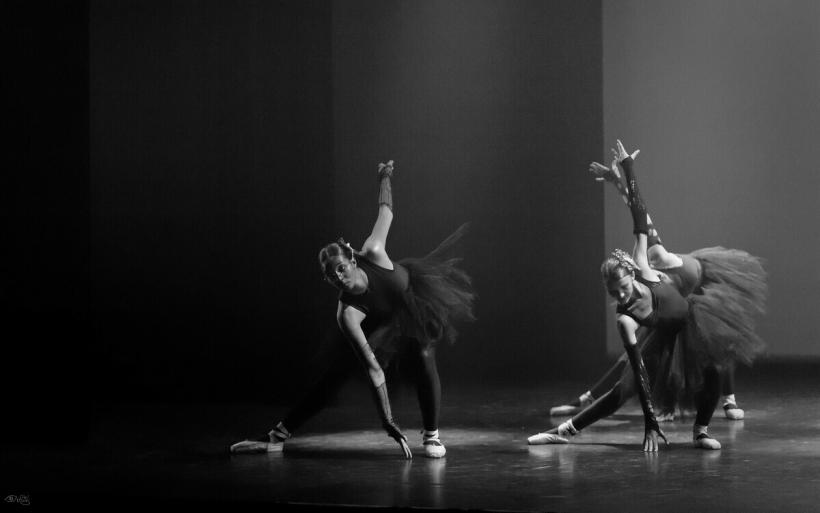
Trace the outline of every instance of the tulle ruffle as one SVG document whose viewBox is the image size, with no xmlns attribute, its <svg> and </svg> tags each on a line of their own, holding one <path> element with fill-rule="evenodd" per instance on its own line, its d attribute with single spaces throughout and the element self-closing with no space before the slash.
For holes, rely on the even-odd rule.
<svg viewBox="0 0 820 513">
<path fill-rule="evenodd" d="M 411 339 L 425 348 L 442 342 L 453 343 L 458 335 L 455 323 L 474 320 L 473 307 L 475 296 L 470 276 L 458 266 L 461 259 L 452 255 L 455 246 L 469 228 L 465 223 L 427 255 L 420 258 L 406 258 L 396 262 L 408 270 L 409 286 L 405 292 L 403 308 L 399 311 L 394 320 L 372 332 L 368 340 L 382 365 L 386 365 L 395 353 L 401 339 Z"/>
<path fill-rule="evenodd" d="M 701 285 L 687 298 L 690 304 L 687 322 L 683 329 L 674 334 L 651 328 L 641 338 L 642 356 L 653 377 L 653 391 L 656 401 L 667 402 L 670 395 L 675 396 L 681 405 L 690 405 L 695 392 L 702 386 L 703 370 L 710 366 L 722 368 L 740 363 L 748 365 L 765 350 L 765 344 L 756 331 L 757 320 L 766 312 L 767 276 L 761 259 L 741 250 L 712 247 L 694 251 L 690 254 L 700 262 L 702 269 Z M 630 388 L 634 386 L 631 368 L 627 366 L 622 377 L 622 384 Z"/>
</svg>

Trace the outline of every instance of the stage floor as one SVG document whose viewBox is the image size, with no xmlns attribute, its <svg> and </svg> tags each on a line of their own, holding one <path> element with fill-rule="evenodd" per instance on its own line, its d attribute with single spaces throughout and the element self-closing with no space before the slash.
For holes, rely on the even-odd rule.
<svg viewBox="0 0 820 513">
<path fill-rule="evenodd" d="M 443 460 L 424 459 L 420 445 L 420 421 L 412 389 L 396 389 L 393 407 L 417 457 L 404 461 L 397 445 L 380 431 L 377 416 L 365 390 L 357 382 L 350 385 L 337 403 L 320 414 L 279 453 L 260 455 L 229 455 L 229 444 L 268 428 L 286 408 L 253 404 L 170 405 L 166 404 L 119 405 L 97 412 L 86 442 L 65 445 L 3 443 L 4 496 L 26 496 L 32 505 L 49 503 L 105 506 L 126 503 L 143 505 L 216 503 L 233 507 L 268 505 L 283 509 L 299 509 L 306 503 L 328 507 L 369 506 L 475 510 L 591 512 L 629 511 L 698 512 L 721 511 L 816 511 L 820 506 L 820 394 L 819 367 L 795 373 L 783 366 L 738 375 L 738 397 L 747 414 L 744 421 L 727 421 L 719 409 L 709 430 L 724 446 L 719 452 L 691 448 L 691 417 L 661 424 L 671 443 L 657 454 L 642 453 L 642 421 L 637 403 L 629 403 L 623 411 L 574 437 L 569 445 L 527 446 L 527 437 L 564 419 L 549 419 L 548 408 L 582 391 L 578 382 L 533 386 L 447 386 L 444 391 L 441 433 L 448 452 Z"/>
</svg>

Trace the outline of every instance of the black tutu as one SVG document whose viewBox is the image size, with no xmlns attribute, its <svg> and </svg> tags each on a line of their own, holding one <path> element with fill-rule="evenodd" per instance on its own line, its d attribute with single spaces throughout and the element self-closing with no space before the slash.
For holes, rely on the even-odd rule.
<svg viewBox="0 0 820 513">
<path fill-rule="evenodd" d="M 704 368 L 711 366 L 721 368 L 739 363 L 750 365 L 765 349 L 765 344 L 756 331 L 757 319 L 766 312 L 767 278 L 761 259 L 741 250 L 712 247 L 694 251 L 690 255 L 698 260 L 702 268 L 700 286 L 688 297 L 689 313 L 685 327 L 674 334 L 651 328 L 641 337 L 643 357 L 653 372 L 654 394 L 657 400 L 664 394 L 675 394 L 682 405 L 690 404 L 694 394 L 701 387 Z M 635 386 L 632 371 L 628 365 L 622 377 L 622 384 L 628 388 Z"/>
<path fill-rule="evenodd" d="M 700 361 L 721 364 L 738 362 L 748 365 L 765 350 L 765 344 L 756 331 L 757 319 L 766 312 L 767 287 L 766 274 L 760 259 L 740 250 L 713 247 L 697 250 L 690 254 L 702 264 L 702 279 L 700 289 L 688 297 L 690 304 L 690 316 L 686 332 L 686 343 Z"/>
<path fill-rule="evenodd" d="M 391 322 L 380 327 L 370 334 L 368 341 L 382 365 L 386 365 L 394 355 L 402 339 L 411 339 L 423 347 L 430 347 L 441 342 L 454 343 L 458 333 L 454 323 L 474 320 L 473 307 L 475 295 L 469 275 L 457 266 L 461 259 L 452 255 L 453 249 L 468 229 L 468 224 L 464 224 L 448 237 L 433 251 L 421 258 L 406 258 L 395 262 L 408 270 L 409 285 L 404 294 L 404 303 Z"/>
</svg>

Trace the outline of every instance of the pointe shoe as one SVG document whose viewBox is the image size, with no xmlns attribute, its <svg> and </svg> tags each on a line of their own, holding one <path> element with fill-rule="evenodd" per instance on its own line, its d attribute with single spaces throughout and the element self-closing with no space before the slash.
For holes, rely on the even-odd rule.
<svg viewBox="0 0 820 513">
<path fill-rule="evenodd" d="M 423 441 L 423 445 L 425 456 L 429 458 L 440 458 L 444 457 L 446 453 L 446 449 L 438 438 L 425 438 Z"/>
<path fill-rule="evenodd" d="M 256 440 L 245 440 L 234 444 L 230 448 L 230 452 L 236 454 L 254 454 L 265 453 L 282 452 L 284 443 L 280 442 L 268 442 Z"/>
<path fill-rule="evenodd" d="M 553 407 L 550 410 L 550 416 L 569 416 L 574 415 L 580 411 L 582 407 L 567 404 Z"/>
<path fill-rule="evenodd" d="M 276 428 L 264 436 L 260 437 L 255 440 L 245 440 L 231 445 L 230 452 L 236 454 L 253 454 L 266 453 L 283 452 L 284 440 L 283 440 L 274 435 Z"/>
<path fill-rule="evenodd" d="M 744 410 L 739 408 L 736 404 L 732 403 L 728 403 L 723 406 L 725 417 L 730 420 L 743 420 L 745 416 Z"/>
<path fill-rule="evenodd" d="M 711 437 L 705 433 L 700 433 L 693 441 L 693 446 L 696 448 L 700 448 L 710 450 L 717 450 L 721 449 L 721 444 L 715 439 Z"/>
<path fill-rule="evenodd" d="M 527 439 L 529 445 L 536 445 L 559 444 L 568 444 L 568 439 L 555 434 L 543 432 L 535 435 L 531 436 Z"/>
</svg>

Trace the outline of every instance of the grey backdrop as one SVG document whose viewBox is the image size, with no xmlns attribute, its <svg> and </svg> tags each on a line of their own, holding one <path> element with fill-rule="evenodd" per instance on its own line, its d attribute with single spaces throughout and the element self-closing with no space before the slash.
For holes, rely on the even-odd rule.
<svg viewBox="0 0 820 513">
<path fill-rule="evenodd" d="M 816 319 L 820 306 L 820 236 L 818 228 L 820 197 L 820 175 L 817 171 L 817 146 L 820 121 L 820 29 L 820 3 L 811 0 L 690 2 L 628 0 L 603 3 L 604 121 L 605 144 L 598 156 L 608 158 L 608 149 L 618 136 L 631 148 L 642 149 L 636 167 L 647 204 L 668 248 L 682 252 L 715 245 L 741 248 L 767 259 L 770 278 L 769 312 L 759 328 L 774 357 L 820 356 Z M 606 192 L 607 248 L 631 246 L 629 214 L 612 192 Z M 621 350 L 614 328 L 608 328 L 610 352 Z"/>
</svg>

